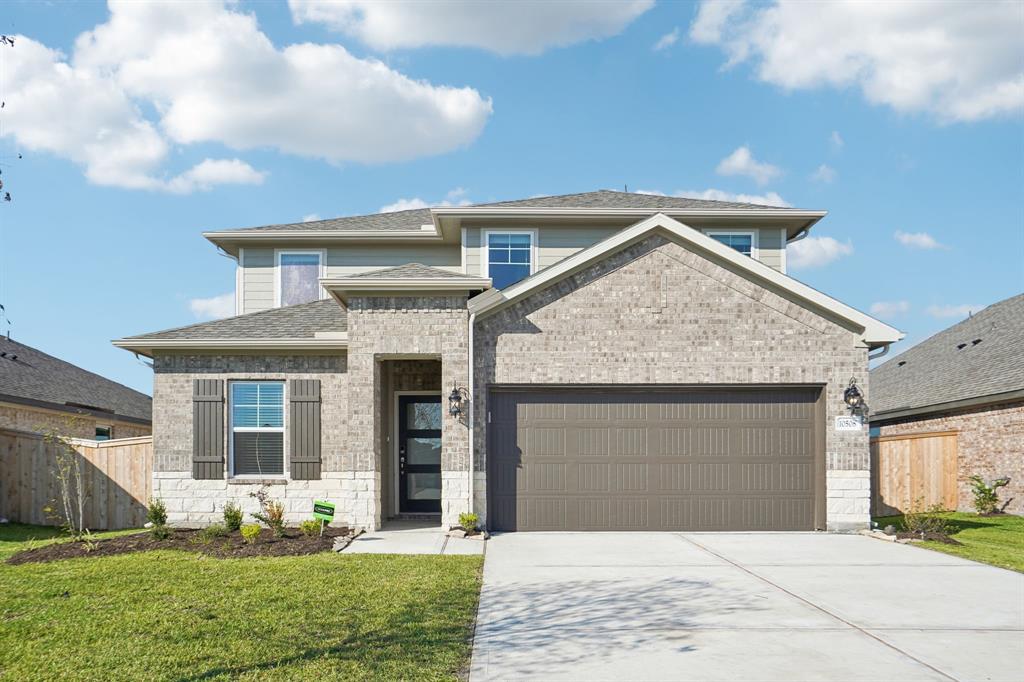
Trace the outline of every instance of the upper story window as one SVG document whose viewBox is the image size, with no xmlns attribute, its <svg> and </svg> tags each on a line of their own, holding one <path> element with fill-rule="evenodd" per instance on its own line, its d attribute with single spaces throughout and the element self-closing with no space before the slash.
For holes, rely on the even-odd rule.
<svg viewBox="0 0 1024 682">
<path fill-rule="evenodd" d="M 233 476 L 283 476 L 284 469 L 284 383 L 280 381 L 239 381 L 230 383 L 231 447 L 231 471 Z"/>
<path fill-rule="evenodd" d="M 322 274 L 323 253 L 319 251 L 280 251 L 277 255 L 278 260 L 277 305 L 288 306 L 322 299 L 321 288 L 318 281 Z"/>
<path fill-rule="evenodd" d="M 499 289 L 505 288 L 531 275 L 534 271 L 535 231 L 485 231 L 486 256 L 485 260 L 486 266 L 485 276 L 491 278 L 493 287 Z"/>
<path fill-rule="evenodd" d="M 708 236 L 736 250 L 745 255 L 757 258 L 757 233 L 753 231 L 708 231 Z"/>
</svg>

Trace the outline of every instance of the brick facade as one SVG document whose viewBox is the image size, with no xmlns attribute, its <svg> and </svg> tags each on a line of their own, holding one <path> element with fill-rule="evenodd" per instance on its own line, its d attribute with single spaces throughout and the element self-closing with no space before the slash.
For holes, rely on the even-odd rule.
<svg viewBox="0 0 1024 682">
<path fill-rule="evenodd" d="M 973 512 L 969 477 L 976 474 L 987 480 L 1006 476 L 1011 479 L 1009 485 L 999 490 L 1001 500 L 1010 502 L 1007 511 L 1024 514 L 1024 401 L 1020 401 L 913 417 L 877 424 L 880 436 L 887 436 L 946 431 L 957 431 L 959 509 Z"/>
<path fill-rule="evenodd" d="M 130 438 L 150 435 L 152 428 L 148 425 L 109 418 L 100 418 L 90 414 L 79 414 L 57 410 L 50 410 L 39 407 L 21 405 L 9 403 L 0 403 L 0 428 L 28 432 L 38 432 L 52 429 L 70 437 L 89 439 L 94 439 L 97 425 L 112 426 L 112 438 Z"/>
</svg>

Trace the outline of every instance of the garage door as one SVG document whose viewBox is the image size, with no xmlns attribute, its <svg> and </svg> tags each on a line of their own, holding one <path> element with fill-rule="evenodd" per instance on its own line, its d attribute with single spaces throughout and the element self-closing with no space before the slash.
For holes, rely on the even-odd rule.
<svg viewBox="0 0 1024 682">
<path fill-rule="evenodd" d="M 541 389 L 491 390 L 488 431 L 488 487 L 489 525 L 496 530 L 810 530 L 823 525 L 824 464 L 822 435 L 816 431 L 819 388 L 778 388 L 762 389 L 745 388 L 652 390 Z"/>
</svg>

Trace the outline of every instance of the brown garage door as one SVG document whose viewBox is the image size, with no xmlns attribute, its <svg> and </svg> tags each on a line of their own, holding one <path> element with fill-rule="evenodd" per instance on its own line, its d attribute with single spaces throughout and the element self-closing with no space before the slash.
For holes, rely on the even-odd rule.
<svg viewBox="0 0 1024 682">
<path fill-rule="evenodd" d="M 496 530 L 811 530 L 824 524 L 823 434 L 815 426 L 821 422 L 818 388 L 778 388 L 662 389 L 492 389 L 489 404 L 488 487 L 489 525 Z"/>
</svg>

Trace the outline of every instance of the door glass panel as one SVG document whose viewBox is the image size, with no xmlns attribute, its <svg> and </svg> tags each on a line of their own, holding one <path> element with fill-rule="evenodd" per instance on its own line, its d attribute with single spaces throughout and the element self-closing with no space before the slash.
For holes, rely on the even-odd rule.
<svg viewBox="0 0 1024 682">
<path fill-rule="evenodd" d="M 440 473 L 409 473 L 407 476 L 407 498 L 411 500 L 439 500 L 441 497 L 441 477 Z"/>
<path fill-rule="evenodd" d="M 407 439 L 406 443 L 407 459 L 407 463 L 411 465 L 417 465 L 421 464 L 430 465 L 439 465 L 441 460 L 441 438 L 430 438 L 414 437 Z"/>
<path fill-rule="evenodd" d="M 419 430 L 441 430 L 441 406 L 440 402 L 417 402 L 409 404 L 407 410 L 406 425 L 408 429 Z"/>
</svg>

